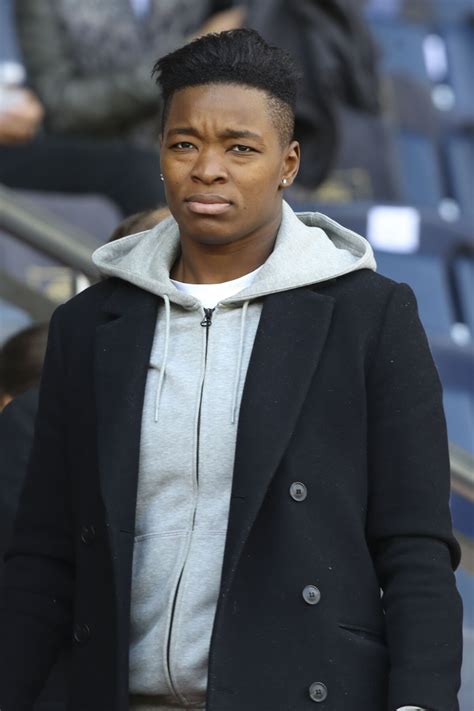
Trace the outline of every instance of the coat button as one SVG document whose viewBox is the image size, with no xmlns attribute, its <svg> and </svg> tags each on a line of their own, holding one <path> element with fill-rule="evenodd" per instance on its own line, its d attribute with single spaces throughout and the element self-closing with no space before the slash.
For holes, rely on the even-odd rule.
<svg viewBox="0 0 474 711">
<path fill-rule="evenodd" d="M 319 603 L 321 599 L 321 592 L 317 587 L 312 585 L 308 585 L 303 589 L 302 594 L 303 598 L 307 604 L 311 605 L 315 605 Z"/>
<path fill-rule="evenodd" d="M 91 630 L 87 624 L 75 624 L 74 629 L 73 637 L 74 641 L 80 644 L 87 642 L 90 638 L 91 634 Z"/>
<path fill-rule="evenodd" d="M 304 501 L 307 496 L 307 488 L 304 483 L 298 482 L 293 482 L 290 487 L 290 495 L 292 499 L 298 502 Z"/>
<path fill-rule="evenodd" d="M 327 699 L 328 693 L 327 687 L 323 683 L 319 682 L 314 682 L 309 688 L 309 695 L 312 701 L 318 703 L 323 702 Z"/>
<path fill-rule="evenodd" d="M 90 545 L 94 541 L 96 536 L 96 532 L 94 526 L 90 525 L 91 526 L 83 526 L 81 530 L 81 541 L 86 545 Z"/>
</svg>

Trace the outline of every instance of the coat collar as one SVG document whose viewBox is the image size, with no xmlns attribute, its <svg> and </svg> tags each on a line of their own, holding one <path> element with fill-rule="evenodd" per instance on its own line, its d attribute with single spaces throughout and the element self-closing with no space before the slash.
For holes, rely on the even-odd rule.
<svg viewBox="0 0 474 711">
<path fill-rule="evenodd" d="M 123 281 L 119 281 L 117 287 L 103 306 L 103 311 L 113 318 L 100 326 L 96 330 L 95 371 L 95 385 L 98 431 L 98 452 L 101 487 L 109 522 L 120 530 L 134 532 L 135 504 L 138 475 L 141 423 L 146 377 L 155 328 L 159 298 Z"/>
</svg>

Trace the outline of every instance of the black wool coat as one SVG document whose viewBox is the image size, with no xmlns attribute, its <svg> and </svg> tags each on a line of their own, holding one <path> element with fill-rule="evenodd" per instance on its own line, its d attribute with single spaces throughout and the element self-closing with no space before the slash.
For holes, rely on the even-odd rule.
<svg viewBox="0 0 474 711">
<path fill-rule="evenodd" d="M 324 711 L 390 711 L 410 703 L 438 711 L 457 711 L 461 648 L 461 606 L 452 571 L 459 561 L 459 548 L 452 535 L 448 505 L 449 465 L 440 385 L 410 289 L 365 270 L 326 282 L 265 297 L 246 379 L 239 419 L 232 494 L 221 585 L 210 650 L 207 711 L 311 711 L 317 702 Z M 109 278 L 59 308 L 52 320 L 33 450 L 12 546 L 7 559 L 7 582 L 1 622 L 0 707 L 4 711 L 28 711 L 65 639 L 73 638 L 70 711 L 127 711 L 130 593 L 141 418 L 147 368 L 160 299 L 125 282 Z M 295 496 L 295 481 L 305 485 L 307 496 Z M 309 604 L 306 586 L 318 589 Z"/>
</svg>

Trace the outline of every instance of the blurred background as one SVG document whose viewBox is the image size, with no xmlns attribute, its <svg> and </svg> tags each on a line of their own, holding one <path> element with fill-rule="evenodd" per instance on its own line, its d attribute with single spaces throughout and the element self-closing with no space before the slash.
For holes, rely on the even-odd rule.
<svg viewBox="0 0 474 711">
<path fill-rule="evenodd" d="M 474 0 L 253 0 L 238 2 L 199 0 L 0 0 L 0 346 L 4 363 L 10 360 L 37 364 L 41 335 L 55 307 L 97 279 L 90 252 L 111 238 L 149 227 L 162 217 L 165 204 L 159 173 L 157 134 L 160 98 L 149 73 L 156 59 L 202 33 L 247 26 L 256 28 L 267 40 L 290 50 L 300 64 L 302 80 L 295 134 L 302 144 L 303 160 L 298 182 L 286 195 L 295 210 L 321 211 L 368 238 L 375 251 L 380 273 L 412 285 L 444 387 L 444 399 L 451 448 L 452 514 L 464 555 L 457 577 L 465 608 L 465 658 L 461 699 L 462 711 L 474 710 L 474 77 Z M 24 376 L 22 384 L 0 383 L 2 403 L 30 388 L 32 379 Z M 143 211 L 125 224 L 121 221 Z"/>
</svg>

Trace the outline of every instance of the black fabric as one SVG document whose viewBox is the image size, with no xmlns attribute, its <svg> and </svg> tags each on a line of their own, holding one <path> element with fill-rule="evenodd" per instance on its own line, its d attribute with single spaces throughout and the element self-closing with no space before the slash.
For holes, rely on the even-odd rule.
<svg viewBox="0 0 474 711">
<path fill-rule="evenodd" d="M 38 389 L 32 389 L 19 396 L 6 406 L 0 415 L 0 581 L 2 576 L 3 556 L 9 544 L 21 489 L 25 478 L 28 459 L 34 432 L 34 421 L 38 403 Z"/>
<path fill-rule="evenodd" d="M 42 135 L 30 143 L 20 146 L 0 146 L 0 182 L 12 188 L 37 191 L 80 194 L 103 194 L 116 203 L 125 216 L 165 204 L 165 196 L 159 176 L 159 156 L 157 152 L 141 148 L 116 140 L 107 141 L 88 138 Z"/>
<path fill-rule="evenodd" d="M 459 563 L 459 548 L 452 536 L 449 508 L 449 463 L 440 385 L 410 289 L 365 270 L 326 283 L 266 297 L 246 379 L 239 420 L 229 522 L 218 606 L 211 644 L 207 711 L 303 711 L 315 708 L 307 690 L 315 682 L 325 683 L 329 695 L 321 708 L 331 711 L 390 711 L 409 703 L 439 711 L 457 711 L 461 648 L 461 605 L 451 568 Z M 128 711 L 128 659 L 130 594 L 141 419 L 145 384 L 159 298 L 113 278 L 92 287 L 58 309 L 52 321 L 40 395 L 39 416 L 26 488 L 23 493 L 14 541 L 7 559 L 7 581 L 1 621 L 0 698 L 1 711 L 28 711 L 64 639 L 75 633 L 69 711 Z M 307 584 L 318 586 L 322 600 L 315 606 L 306 605 L 301 592 Z M 305 501 L 295 502 L 288 492 L 294 481 L 304 482 L 309 493 Z M 83 526 L 95 528 L 95 540 L 80 538 Z"/>
<path fill-rule="evenodd" d="M 33 439 L 35 418 L 38 405 L 38 390 L 34 388 L 15 398 L 0 414 L 0 584 L 3 584 L 3 556 L 9 544 L 21 490 L 25 479 L 28 459 Z M 61 660 L 55 666 L 51 673 L 43 691 L 34 707 L 34 711 L 65 711 L 68 658 L 68 651 L 63 651 Z"/>
<path fill-rule="evenodd" d="M 269 0 L 262 2 L 255 0 L 247 0 L 247 25 L 257 30 L 268 42 L 288 50 L 296 61 L 302 74 L 296 113 L 295 137 L 303 145 L 302 158 L 298 179 L 303 186 L 316 188 L 329 173 L 337 156 L 340 134 L 338 107 L 347 106 L 358 111 L 377 113 L 379 106 L 379 89 L 375 46 L 358 8 L 343 0 L 296 0 L 290 3 L 285 0 Z"/>
</svg>

